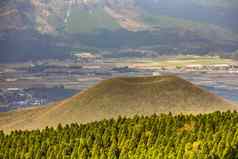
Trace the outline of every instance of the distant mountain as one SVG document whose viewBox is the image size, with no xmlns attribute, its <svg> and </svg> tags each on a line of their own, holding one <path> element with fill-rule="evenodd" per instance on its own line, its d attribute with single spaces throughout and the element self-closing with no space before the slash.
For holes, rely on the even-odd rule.
<svg viewBox="0 0 238 159">
<path fill-rule="evenodd" d="M 237 28 L 238 24 L 238 22 L 236 18 L 238 14 L 238 1 L 234 0 L 229 0 L 225 1 L 221 0 L 160 0 L 150 1 L 138 0 L 138 4 L 143 7 L 143 10 L 150 14 L 154 16 L 163 16 L 172 17 L 180 19 L 187 20 L 195 22 L 199 22 L 203 24 L 211 24 L 219 26 L 235 32 L 238 32 Z"/>
<path fill-rule="evenodd" d="M 80 28 L 76 31 L 84 32 L 85 30 L 94 31 L 94 29 L 103 29 L 101 28 L 110 29 L 111 27 L 116 28 L 121 28 L 114 16 L 122 16 L 117 14 L 116 10 L 119 10 L 125 7 L 125 11 L 128 7 L 132 8 L 133 0 L 124 1 L 108 0 L 103 0 L 99 1 L 95 0 L 56 0 L 58 1 L 52 0 L 4 0 L 0 2 L 0 21 L 1 19 L 0 31 L 10 30 L 14 30 L 27 29 L 29 28 L 37 30 L 42 33 L 54 33 L 60 31 L 74 31 L 75 26 Z"/>
<path fill-rule="evenodd" d="M 70 53 L 70 48 L 67 44 L 65 40 L 57 38 L 56 37 L 45 34 L 41 34 L 38 32 L 34 30 L 16 30 L 18 31 L 10 30 L 12 31 L 7 31 L 0 33 L 0 63 L 11 62 L 23 61 L 34 60 L 39 60 L 51 58 L 63 59 L 70 56 L 69 51 Z"/>
<path fill-rule="evenodd" d="M 73 97 L 48 107 L 12 112 L 0 114 L 0 129 L 6 130 L 19 129 L 30 129 L 43 128 L 46 126 L 55 126 L 60 123 L 64 124 L 68 123 L 77 122 L 83 123 L 92 121 L 118 117 L 119 116 L 132 116 L 136 114 L 141 115 L 150 115 L 156 113 L 166 113 L 170 112 L 175 113 L 192 113 L 196 114 L 199 113 L 212 112 L 218 110 L 223 111 L 236 108 L 222 98 L 208 92 L 180 78 L 172 76 L 160 76 L 156 77 L 152 77 L 116 78 L 104 81 L 93 87 Z"/>
<path fill-rule="evenodd" d="M 193 21 L 195 21 L 217 25 L 235 29 L 238 25 L 236 18 L 238 14 L 237 7 L 238 9 L 238 2 L 234 0 L 225 1 L 219 0 L 214 1 L 212 0 L 202 0 L 198 1 L 192 0 L 149 0 L 147 1 L 141 0 L 66 0 L 23 0 L 2 0 L 0 8 L 0 19 L 1 21 L 0 30 L 11 29 L 19 29 L 34 28 L 43 33 L 50 33 L 60 31 L 77 31 L 81 32 L 88 31 L 94 31 L 98 29 L 117 29 L 122 28 L 130 30 L 147 29 L 151 27 L 143 18 L 145 16 L 149 14 L 156 16 L 166 16 Z M 164 23 L 161 20 L 157 23 Z M 80 29 L 75 30 L 76 26 Z"/>
<path fill-rule="evenodd" d="M 20 30 L 29 29 L 34 27 L 34 22 L 32 14 L 34 11 L 34 10 L 29 2 L 18 1 L 10 0 L 2 0 L 0 3 L 0 32 L 14 30 Z"/>
<path fill-rule="evenodd" d="M 58 45 L 59 41 L 63 46 L 81 48 L 83 47 L 101 49 L 114 48 L 147 48 L 151 50 L 160 52 L 183 53 L 201 53 L 205 54 L 211 52 L 232 52 L 238 49 L 238 23 L 237 19 L 238 15 L 237 2 L 232 0 L 224 2 L 220 0 L 213 1 L 209 0 L 196 1 L 192 0 L 119 0 L 49 0 L 2 0 L 0 3 L 0 39 L 6 43 L 7 36 L 9 32 L 17 33 L 16 39 L 20 38 L 18 32 L 31 32 L 39 34 L 35 39 L 42 35 L 56 40 L 54 45 Z M 13 52 L 17 54 L 18 46 L 14 47 L 6 47 L 1 54 L 5 54 L 4 56 L 0 55 L 2 61 L 14 61 L 18 58 L 12 59 L 7 52 Z M 63 55 L 71 53 L 70 49 L 64 49 Z M 137 44 L 138 39 L 150 44 Z M 26 60 L 34 60 L 34 58 L 26 56 Z M 30 49 L 31 54 L 35 55 L 34 49 Z M 95 42 L 99 43 L 100 47 L 95 46 Z M 122 45 L 121 41 L 128 41 Z M 31 48 L 38 48 L 37 44 Z M 137 34 L 135 39 L 130 38 Z M 112 41 L 109 37 L 115 37 Z M 13 44 L 18 43 L 16 42 L 12 41 Z M 23 48 L 27 47 L 25 43 Z M 28 39 L 32 39 L 31 35 Z M 46 44 L 45 48 L 49 48 Z M 55 48 L 49 49 L 54 50 Z"/>
</svg>

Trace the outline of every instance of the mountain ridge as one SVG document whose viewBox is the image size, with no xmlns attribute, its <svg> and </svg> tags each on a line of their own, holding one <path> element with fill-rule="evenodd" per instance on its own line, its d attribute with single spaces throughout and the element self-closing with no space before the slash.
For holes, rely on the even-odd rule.
<svg viewBox="0 0 238 159">
<path fill-rule="evenodd" d="M 55 1 L 51 0 L 46 1 L 36 0 L 11 0 L 7 1 L 1 2 L 0 13 L 0 18 L 3 18 L 1 15 L 5 15 L 4 18 L 7 19 L 9 18 L 7 13 L 13 11 L 19 13 L 12 16 L 20 21 L 24 28 L 34 28 L 40 32 L 45 33 L 53 33 L 57 32 L 65 27 L 65 23 L 67 23 L 72 13 L 71 12 L 72 7 L 84 10 L 90 13 L 94 11 L 98 8 L 100 8 L 105 11 L 105 14 L 107 14 L 120 24 L 121 28 L 135 31 L 139 29 L 148 29 L 148 25 L 139 17 L 143 16 L 144 12 L 150 12 L 154 14 L 154 16 L 163 15 L 166 11 L 173 12 L 172 9 L 176 6 L 180 8 L 178 13 L 174 14 L 171 14 L 171 16 L 176 16 L 183 8 L 190 5 L 195 10 L 197 15 L 193 15 L 192 11 L 188 10 L 189 14 L 195 16 L 199 16 L 199 7 L 200 6 L 207 8 L 205 11 L 214 10 L 215 12 L 210 16 L 215 16 L 223 12 L 224 15 L 230 15 L 229 8 L 223 7 L 221 1 L 212 2 L 208 0 L 198 1 L 190 1 L 186 0 L 180 1 L 154 1 L 150 0 L 145 2 L 142 0 L 123 0 L 119 1 L 113 0 L 67 0 L 68 1 L 62 0 Z M 234 7 L 238 8 L 237 2 L 229 1 L 224 4 L 231 4 L 226 6 Z M 17 23 L 15 22 L 8 22 L 9 27 L 10 26 Z M 158 13 L 154 12 L 154 9 L 158 9 Z M 227 19 L 220 14 L 220 18 Z M 22 27 L 18 26 L 18 29 L 23 29 Z M 217 6 L 221 10 L 216 10 Z M 5 29 L 11 29 L 6 27 L 5 25 Z M 2 21 L 8 21 L 3 19 L 2 19 Z M 206 13 L 210 15 L 210 12 Z M 234 17 L 236 14 L 234 11 Z"/>
</svg>

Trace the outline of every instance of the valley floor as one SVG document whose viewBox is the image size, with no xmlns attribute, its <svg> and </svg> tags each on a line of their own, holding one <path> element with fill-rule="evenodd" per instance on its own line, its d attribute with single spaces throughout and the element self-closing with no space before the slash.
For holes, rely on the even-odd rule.
<svg viewBox="0 0 238 159">
<path fill-rule="evenodd" d="M 172 75 L 176 75 L 186 79 L 206 89 L 226 98 L 227 100 L 238 101 L 238 70 L 237 66 L 238 62 L 227 59 L 223 59 L 218 57 L 202 56 L 190 56 L 174 56 L 154 58 L 115 58 L 91 57 L 80 59 L 77 61 L 68 59 L 64 61 L 51 60 L 45 61 L 39 61 L 35 63 L 2 64 L 0 70 L 0 111 L 6 111 L 18 108 L 32 106 L 43 105 L 60 100 L 64 99 L 70 95 L 88 88 L 103 80 L 114 77 L 125 76 L 141 76 Z M 49 93 L 42 97 L 42 89 L 48 90 Z M 58 94 L 56 99 L 54 94 Z M 30 94 L 31 99 L 27 98 Z M 29 93 L 29 90 L 35 90 Z M 21 97 L 15 96 L 21 94 Z"/>
</svg>

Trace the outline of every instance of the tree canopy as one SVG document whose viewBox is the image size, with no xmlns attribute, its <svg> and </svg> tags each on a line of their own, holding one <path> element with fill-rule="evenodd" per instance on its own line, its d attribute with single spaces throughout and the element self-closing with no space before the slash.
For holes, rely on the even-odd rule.
<svg viewBox="0 0 238 159">
<path fill-rule="evenodd" d="M 0 158 L 3 159 L 92 159 L 126 159 L 130 158 L 135 159 L 215 159 L 233 159 L 238 158 L 238 112 L 213 112 L 215 113 L 193 116 L 195 115 L 176 115 L 168 114 L 154 115 L 149 117 L 141 116 L 136 116 L 132 118 L 119 117 L 116 121 L 115 119 L 107 120 L 80 125 L 76 123 L 69 125 L 62 126 L 61 124 L 56 128 L 51 128 L 47 127 L 43 130 L 23 131 L 16 131 L 6 134 L 2 131 L 0 133 Z"/>
</svg>

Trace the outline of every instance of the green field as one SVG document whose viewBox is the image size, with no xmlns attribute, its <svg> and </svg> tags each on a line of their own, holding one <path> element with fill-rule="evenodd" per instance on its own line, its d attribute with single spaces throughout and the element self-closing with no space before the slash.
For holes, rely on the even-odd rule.
<svg viewBox="0 0 238 159">
<path fill-rule="evenodd" d="M 187 56 L 180 55 L 182 56 L 167 57 L 163 57 L 151 59 L 144 59 L 142 60 L 138 59 L 132 62 L 131 61 L 127 61 L 128 65 L 132 67 L 151 68 L 158 68 L 162 67 L 169 68 L 181 67 L 185 67 L 188 65 L 209 65 L 228 64 L 233 64 L 234 62 L 233 60 L 229 59 L 224 59 L 219 57 L 207 56 L 195 56 L 191 55 Z M 135 64 L 136 62 L 136 66 Z"/>
<path fill-rule="evenodd" d="M 224 59 L 217 57 L 190 57 L 186 58 L 182 57 L 178 57 L 174 59 L 162 60 L 158 63 L 159 66 L 164 67 L 174 67 L 176 66 L 181 67 L 185 67 L 187 65 L 209 65 L 226 64 L 232 64 L 233 61 L 229 59 Z M 153 64 L 156 65 L 156 64 L 157 63 Z"/>
</svg>

